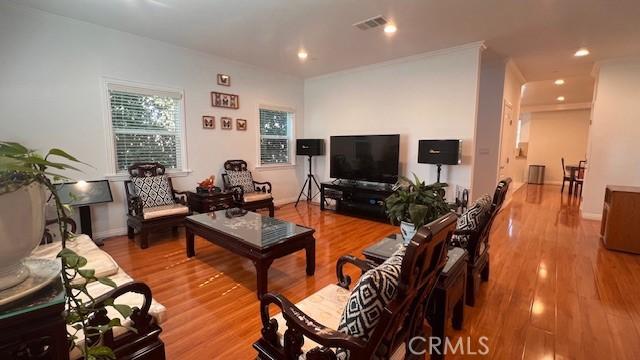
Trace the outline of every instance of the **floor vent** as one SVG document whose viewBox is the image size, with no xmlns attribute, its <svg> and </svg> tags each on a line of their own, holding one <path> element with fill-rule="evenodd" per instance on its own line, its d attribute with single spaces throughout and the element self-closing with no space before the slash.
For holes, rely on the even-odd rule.
<svg viewBox="0 0 640 360">
<path fill-rule="evenodd" d="M 383 16 L 379 15 L 354 24 L 352 25 L 355 27 L 361 30 L 367 30 L 381 26 L 382 26 L 388 23 L 388 22 Z"/>
</svg>

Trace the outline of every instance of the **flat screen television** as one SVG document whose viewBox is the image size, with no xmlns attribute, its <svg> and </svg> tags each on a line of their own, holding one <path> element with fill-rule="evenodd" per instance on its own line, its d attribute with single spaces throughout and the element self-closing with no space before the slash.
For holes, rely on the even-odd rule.
<svg viewBox="0 0 640 360">
<path fill-rule="evenodd" d="M 400 135 L 362 135 L 360 136 L 331 136 L 330 141 L 330 177 L 339 179 L 385 183 L 395 183 L 398 178 Z"/>
</svg>

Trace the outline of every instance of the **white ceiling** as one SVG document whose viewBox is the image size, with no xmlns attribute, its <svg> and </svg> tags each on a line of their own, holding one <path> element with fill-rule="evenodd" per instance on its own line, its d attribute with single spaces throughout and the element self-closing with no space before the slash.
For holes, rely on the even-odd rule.
<svg viewBox="0 0 640 360">
<path fill-rule="evenodd" d="M 564 85 L 555 85 L 553 80 L 537 81 L 527 83 L 524 89 L 521 105 L 526 106 L 551 105 L 561 104 L 590 103 L 592 102 L 594 87 L 594 79 L 589 76 L 582 76 L 580 77 L 574 77 L 562 78 L 566 81 Z M 562 102 L 556 100 L 560 96 L 564 96 L 566 101 Z"/>
<path fill-rule="evenodd" d="M 640 54 L 640 0 L 537 0 L 533 1 L 487 0 L 226 0 L 13 0 L 18 3 L 61 15 L 172 43 L 301 77 L 310 77 L 359 66 L 482 40 L 493 50 L 514 60 L 529 82 L 560 77 L 587 76 L 595 60 Z M 397 23 L 398 32 L 390 38 L 380 29 L 362 31 L 351 27 L 353 23 L 376 15 L 383 15 Z M 571 54 L 582 45 L 592 49 L 592 56 L 576 60 Z M 301 64 L 296 55 L 301 46 L 309 52 L 309 59 Z"/>
</svg>

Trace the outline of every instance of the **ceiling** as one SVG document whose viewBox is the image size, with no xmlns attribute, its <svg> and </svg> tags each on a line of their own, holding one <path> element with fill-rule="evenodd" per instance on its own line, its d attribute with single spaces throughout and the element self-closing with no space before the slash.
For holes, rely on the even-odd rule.
<svg viewBox="0 0 640 360">
<path fill-rule="evenodd" d="M 528 82 L 524 88 L 521 104 L 523 106 L 556 105 L 582 103 L 592 103 L 594 88 L 594 79 L 589 76 L 582 76 L 580 77 L 575 77 L 561 78 L 566 82 L 562 85 L 558 85 L 554 84 L 554 80 Z M 562 95 L 565 99 L 562 103 L 556 99 Z"/>
<path fill-rule="evenodd" d="M 561 77 L 588 76 L 595 60 L 640 54 L 640 0 L 541 0 L 529 1 L 493 0 L 252 0 L 214 1 L 204 0 L 13 0 L 18 3 L 53 13 L 156 39 L 262 67 L 306 78 L 354 67 L 482 40 L 495 51 L 514 60 L 528 81 L 536 81 Z M 386 36 L 381 28 L 364 31 L 354 28 L 351 24 L 377 15 L 383 15 L 397 24 L 398 31 L 392 36 Z M 582 45 L 592 50 L 592 55 L 585 58 L 573 58 L 572 53 Z M 302 63 L 296 55 L 300 48 L 305 48 L 310 57 Z"/>
</svg>

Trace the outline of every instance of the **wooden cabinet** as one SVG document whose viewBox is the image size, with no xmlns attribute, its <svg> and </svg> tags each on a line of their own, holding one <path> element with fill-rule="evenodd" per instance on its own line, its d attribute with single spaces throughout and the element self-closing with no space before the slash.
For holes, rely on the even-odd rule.
<svg viewBox="0 0 640 360">
<path fill-rule="evenodd" d="M 224 192 L 199 193 L 201 192 L 188 192 L 187 197 L 190 210 L 200 213 L 205 213 L 230 208 L 235 206 L 235 204 L 232 192 L 222 191 Z"/>
<path fill-rule="evenodd" d="M 620 186 L 607 186 L 605 194 L 605 198 L 601 228 L 601 235 L 604 245 L 607 249 L 616 250 L 640 254 L 640 187 Z"/>
</svg>

